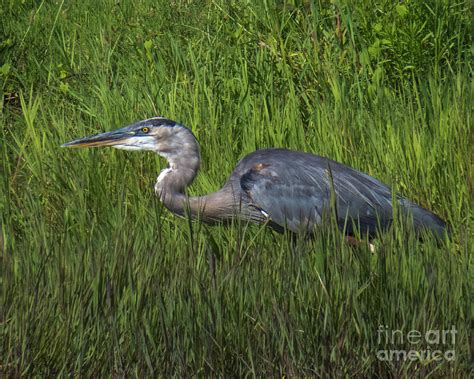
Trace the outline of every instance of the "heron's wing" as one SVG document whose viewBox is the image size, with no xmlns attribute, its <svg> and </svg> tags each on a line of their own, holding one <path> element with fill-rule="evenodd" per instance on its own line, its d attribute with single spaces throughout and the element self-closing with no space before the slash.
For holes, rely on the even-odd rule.
<svg viewBox="0 0 474 379">
<path fill-rule="evenodd" d="M 249 198 L 250 204 L 273 222 L 295 231 L 310 229 L 321 222 L 331 211 L 331 200 L 335 205 L 335 209 L 340 227 L 345 225 L 349 233 L 356 222 L 361 232 L 375 233 L 378 225 L 385 227 L 391 222 L 392 213 L 391 192 L 389 188 L 370 176 L 328 159 L 308 154 L 292 152 L 286 152 L 283 157 L 275 156 L 276 152 L 270 156 L 255 156 L 253 161 L 247 161 L 247 169 L 240 177 L 240 186 Z"/>
</svg>

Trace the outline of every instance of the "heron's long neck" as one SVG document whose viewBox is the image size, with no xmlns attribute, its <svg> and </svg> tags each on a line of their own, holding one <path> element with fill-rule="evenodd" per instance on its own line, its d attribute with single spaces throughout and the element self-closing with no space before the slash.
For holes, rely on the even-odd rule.
<svg viewBox="0 0 474 379">
<path fill-rule="evenodd" d="M 155 191 L 167 209 L 176 214 L 184 216 L 189 213 L 193 218 L 208 222 L 217 221 L 232 217 L 234 204 L 232 190 L 225 187 L 221 190 L 204 196 L 191 197 L 187 197 L 185 193 L 186 187 L 190 185 L 196 176 L 199 169 L 200 163 L 199 147 L 194 137 L 180 146 L 179 154 L 175 154 L 161 153 L 168 161 L 169 167 L 161 172 L 157 179 L 155 186 Z"/>
</svg>

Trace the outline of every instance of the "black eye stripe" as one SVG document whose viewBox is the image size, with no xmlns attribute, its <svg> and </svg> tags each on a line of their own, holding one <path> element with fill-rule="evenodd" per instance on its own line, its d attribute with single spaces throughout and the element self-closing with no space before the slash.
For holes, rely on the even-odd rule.
<svg viewBox="0 0 474 379">
<path fill-rule="evenodd" d="M 151 119 L 145 120 L 153 126 L 167 126 L 172 127 L 176 125 L 176 122 L 168 119 L 162 118 L 158 118 L 154 119 Z"/>
</svg>

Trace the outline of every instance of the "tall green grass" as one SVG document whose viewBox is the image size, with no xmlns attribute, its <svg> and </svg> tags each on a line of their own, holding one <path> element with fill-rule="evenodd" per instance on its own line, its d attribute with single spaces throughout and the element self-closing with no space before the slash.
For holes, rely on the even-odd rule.
<svg viewBox="0 0 474 379">
<path fill-rule="evenodd" d="M 472 156 L 472 83 L 468 71 L 472 61 L 469 36 L 469 7 L 445 1 L 403 2 L 369 1 L 357 6 L 345 1 L 243 2 L 207 1 L 185 2 L 28 2 L 4 1 L 0 9 L 1 126 L 0 267 L 0 373 L 7 376 L 279 376 L 398 376 L 467 377 L 472 369 Z M 123 152 L 111 149 L 72 151 L 58 147 L 69 139 L 115 128 L 153 115 L 162 115 L 189 125 L 201 143 L 202 171 L 188 192 L 200 195 L 220 188 L 240 157 L 256 149 L 274 146 L 308 151 L 335 159 L 373 175 L 448 221 L 453 227 L 453 240 L 439 244 L 429 238 L 421 244 L 403 225 L 377 238 L 375 255 L 364 245 L 352 249 L 330 224 L 322 228 L 312 240 L 293 239 L 241 221 L 227 227 L 210 227 L 174 217 L 161 206 L 152 188 L 163 161 L 152 154 Z M 437 346 L 403 343 L 388 344 L 379 341 L 377 331 L 382 324 L 390 330 L 421 331 L 457 328 L 455 345 L 437 347 L 456 350 L 456 360 L 379 361 L 376 352 L 384 349 L 435 350 Z"/>
</svg>

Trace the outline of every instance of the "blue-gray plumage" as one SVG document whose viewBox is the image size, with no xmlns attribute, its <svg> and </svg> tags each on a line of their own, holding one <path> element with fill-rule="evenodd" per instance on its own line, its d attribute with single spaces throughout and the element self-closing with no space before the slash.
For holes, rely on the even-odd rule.
<svg viewBox="0 0 474 379">
<path fill-rule="evenodd" d="M 173 121 L 160 117 L 154 117 L 117 130 L 76 140 L 63 145 L 69 147 L 109 146 L 129 150 L 151 150 L 167 159 L 169 166 L 159 174 L 154 190 L 167 208 L 178 215 L 189 214 L 193 217 L 209 223 L 225 221 L 238 217 L 260 223 L 266 223 L 280 232 L 285 228 L 295 232 L 310 232 L 327 219 L 333 212 L 341 229 L 352 235 L 355 226 L 362 234 L 374 235 L 378 229 L 385 230 L 393 221 L 392 194 L 390 188 L 371 176 L 329 159 L 308 153 L 281 149 L 268 149 L 255 151 L 241 160 L 221 190 L 204 196 L 191 197 L 185 196 L 185 188 L 191 184 L 199 169 L 200 159 L 197 140 L 189 129 Z M 429 230 L 442 237 L 445 231 L 445 223 L 431 212 L 402 197 L 397 197 L 398 208 L 402 214 L 413 219 L 413 225 L 418 230 Z"/>
</svg>

